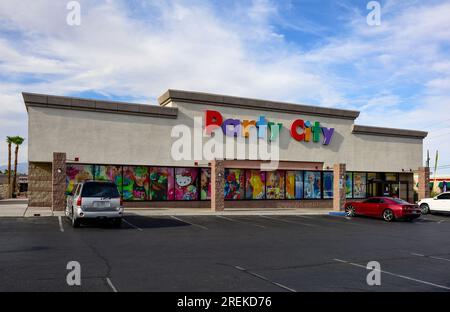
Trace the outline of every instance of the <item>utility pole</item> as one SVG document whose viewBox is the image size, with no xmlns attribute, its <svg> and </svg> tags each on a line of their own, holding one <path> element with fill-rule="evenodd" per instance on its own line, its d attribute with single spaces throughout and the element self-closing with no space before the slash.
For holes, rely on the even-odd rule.
<svg viewBox="0 0 450 312">
<path fill-rule="evenodd" d="M 429 150 L 427 150 L 427 154 L 426 167 L 428 167 L 429 169 L 430 165 L 430 159 Z"/>
</svg>

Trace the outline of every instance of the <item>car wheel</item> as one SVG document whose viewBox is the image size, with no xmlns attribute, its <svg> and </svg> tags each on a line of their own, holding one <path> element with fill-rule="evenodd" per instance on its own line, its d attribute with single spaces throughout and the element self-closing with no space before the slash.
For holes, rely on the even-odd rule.
<svg viewBox="0 0 450 312">
<path fill-rule="evenodd" d="M 81 221 L 75 217 L 74 212 L 72 207 L 72 226 L 73 228 L 77 228 L 80 227 Z"/>
<path fill-rule="evenodd" d="M 113 226 L 116 228 L 120 228 L 122 223 L 122 218 L 117 218 L 113 220 Z"/>
<path fill-rule="evenodd" d="M 383 219 L 388 222 L 390 222 L 394 220 L 395 218 L 393 211 L 391 209 L 387 209 L 383 211 Z"/>
<path fill-rule="evenodd" d="M 428 214 L 429 213 L 430 213 L 429 205 L 427 204 L 422 204 L 420 205 L 421 213 L 424 215 Z"/>
<path fill-rule="evenodd" d="M 345 207 L 345 212 L 348 217 L 354 217 L 355 215 L 355 210 L 353 206 L 352 205 L 348 205 L 350 206 Z"/>
</svg>

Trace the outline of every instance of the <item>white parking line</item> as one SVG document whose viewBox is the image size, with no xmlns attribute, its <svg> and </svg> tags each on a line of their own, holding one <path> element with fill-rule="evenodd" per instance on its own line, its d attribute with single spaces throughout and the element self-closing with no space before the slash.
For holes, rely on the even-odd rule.
<svg viewBox="0 0 450 312">
<path fill-rule="evenodd" d="M 205 230 L 207 230 L 209 229 L 205 226 L 197 224 L 183 220 L 181 218 L 173 216 L 170 217 L 172 218 L 179 221 L 190 224 L 190 225 L 201 228 Z"/>
<path fill-rule="evenodd" d="M 281 222 L 294 224 L 307 226 L 316 227 L 316 225 L 308 224 L 309 223 L 298 222 L 286 220 L 275 218 L 263 215 L 259 215 L 259 217 L 260 217 L 277 221 Z"/>
<path fill-rule="evenodd" d="M 114 292 L 118 292 L 118 291 L 114 285 L 113 284 L 111 280 L 109 280 L 111 279 L 107 277 L 106 280 L 108 284 L 113 291 Z"/>
<path fill-rule="evenodd" d="M 236 269 L 244 272 L 248 274 L 256 277 L 263 280 L 268 282 L 279 287 L 289 291 L 292 292 L 296 292 L 296 290 L 295 290 L 277 282 L 272 281 L 266 277 L 254 272 L 248 270 L 239 266 L 234 266 Z"/>
<path fill-rule="evenodd" d="M 266 229 L 267 227 L 257 224 L 245 221 L 240 220 L 232 219 L 231 218 L 219 215 L 216 215 L 216 217 L 224 219 L 229 221 L 243 224 L 247 224 L 262 228 Z"/>
<path fill-rule="evenodd" d="M 131 223 L 124 218 L 121 219 L 127 224 L 139 231 L 143 231 L 144 230 Z"/>
<path fill-rule="evenodd" d="M 446 258 L 439 257 L 435 256 L 429 256 L 421 254 L 415 253 L 409 253 L 412 255 L 416 256 L 429 258 L 437 260 L 447 261 L 450 262 L 450 259 Z"/>
<path fill-rule="evenodd" d="M 445 286 L 425 281 L 413 278 L 407 276 L 394 273 L 382 270 L 379 272 L 389 275 L 399 278 L 400 278 L 420 283 L 439 288 L 447 290 L 450 290 L 450 287 Z M 334 259 L 335 261 L 357 267 L 363 268 L 367 270 L 366 266 L 358 264 L 343 260 L 339 259 Z"/>
<path fill-rule="evenodd" d="M 62 225 L 62 220 L 61 216 L 58 216 L 59 227 L 61 232 L 64 232 L 63 223 Z"/>
</svg>

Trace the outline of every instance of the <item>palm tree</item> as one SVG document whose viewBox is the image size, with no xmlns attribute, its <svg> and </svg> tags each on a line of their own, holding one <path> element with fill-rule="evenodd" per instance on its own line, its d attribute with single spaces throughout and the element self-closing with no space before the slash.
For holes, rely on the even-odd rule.
<svg viewBox="0 0 450 312">
<path fill-rule="evenodd" d="M 12 193 L 15 194 L 16 185 L 17 177 L 17 166 L 18 156 L 19 146 L 23 143 L 25 139 L 19 136 L 14 136 L 12 139 L 12 143 L 15 144 L 15 154 L 14 169 L 13 182 L 12 189 Z"/>
<path fill-rule="evenodd" d="M 11 149 L 12 145 L 13 137 L 9 136 L 8 135 L 6 139 L 8 146 L 8 165 L 7 169 L 8 175 L 8 197 L 10 197 L 12 196 L 11 177 Z"/>
</svg>

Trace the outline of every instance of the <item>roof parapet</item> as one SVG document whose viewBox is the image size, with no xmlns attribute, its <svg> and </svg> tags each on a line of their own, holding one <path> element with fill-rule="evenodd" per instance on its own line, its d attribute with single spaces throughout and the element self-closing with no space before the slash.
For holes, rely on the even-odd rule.
<svg viewBox="0 0 450 312">
<path fill-rule="evenodd" d="M 428 132 L 413 130 L 404 129 L 390 128 L 379 127 L 359 125 L 353 125 L 352 133 L 357 134 L 374 135 L 385 136 L 400 137 L 420 139 L 424 139 L 428 134 Z"/>
<path fill-rule="evenodd" d="M 196 104 L 206 104 L 216 106 L 224 106 L 245 109 L 249 109 L 265 111 L 271 111 L 283 113 L 302 114 L 355 120 L 359 116 L 360 112 L 358 111 L 314 106 L 273 101 L 222 95 L 208 93 L 177 90 L 169 89 L 158 98 L 159 105 L 164 106 L 173 101 Z"/>
<path fill-rule="evenodd" d="M 87 99 L 74 97 L 58 96 L 23 92 L 22 93 L 26 108 L 31 107 L 43 107 L 59 109 L 67 109 L 80 110 L 111 113 L 133 115 L 152 117 L 167 118 L 177 119 L 178 109 L 170 107 L 163 107 L 154 105 L 130 103 L 113 101 Z"/>
</svg>

